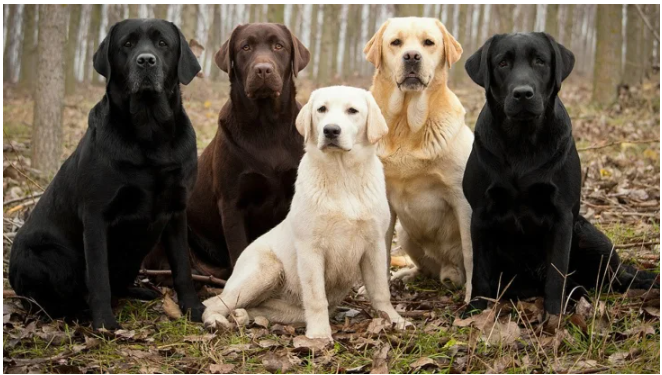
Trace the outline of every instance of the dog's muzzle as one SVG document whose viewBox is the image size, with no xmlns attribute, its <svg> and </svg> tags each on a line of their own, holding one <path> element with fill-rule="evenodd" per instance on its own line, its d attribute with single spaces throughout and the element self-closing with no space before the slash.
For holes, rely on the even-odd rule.
<svg viewBox="0 0 662 375">
<path fill-rule="evenodd" d="M 254 65 L 248 74 L 245 93 L 249 98 L 256 99 L 272 97 L 279 97 L 282 91 L 282 80 L 273 64 L 269 62 L 261 62 Z"/>
<path fill-rule="evenodd" d="M 543 101 L 540 95 L 536 95 L 533 87 L 529 85 L 520 85 L 513 88 L 511 92 L 508 96 L 505 103 L 504 110 L 508 117 L 515 120 L 529 120 L 539 117 L 544 111 Z"/>
<path fill-rule="evenodd" d="M 129 80 L 129 85 L 131 93 L 146 92 L 152 91 L 155 92 L 161 92 L 163 89 L 163 75 L 160 63 L 155 55 L 151 53 L 139 53 L 130 69 Z"/>
<path fill-rule="evenodd" d="M 422 62 L 422 57 L 420 53 L 416 51 L 408 51 L 403 54 L 403 75 L 397 84 L 400 89 L 406 91 L 419 91 L 425 89 L 428 83 L 420 74 Z"/>
</svg>

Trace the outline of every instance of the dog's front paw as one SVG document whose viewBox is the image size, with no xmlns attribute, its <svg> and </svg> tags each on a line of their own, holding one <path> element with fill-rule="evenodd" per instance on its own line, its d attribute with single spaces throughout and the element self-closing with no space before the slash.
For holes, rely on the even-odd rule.
<svg viewBox="0 0 662 375">
<path fill-rule="evenodd" d="M 249 324 L 250 320 L 250 319 L 249 315 L 245 309 L 235 309 L 232 313 L 232 318 L 238 327 L 239 326 L 245 326 Z"/>
<path fill-rule="evenodd" d="M 391 281 L 397 280 L 399 279 L 406 283 L 407 282 L 413 281 L 416 277 L 419 271 L 417 267 L 412 267 L 414 268 L 407 268 L 399 270 L 392 275 L 391 277 Z"/>
<path fill-rule="evenodd" d="M 415 329 L 415 326 L 410 322 L 402 317 L 398 317 L 394 319 L 392 319 L 392 321 L 394 325 L 397 330 L 402 330 Z"/>
<path fill-rule="evenodd" d="M 333 339 L 330 325 L 323 325 L 312 327 L 307 327 L 305 336 L 310 339 L 319 339 L 326 340 L 333 343 Z"/>
<path fill-rule="evenodd" d="M 203 314 L 205 310 L 205 306 L 201 303 L 199 302 L 195 304 L 189 307 L 190 306 L 182 306 L 180 307 L 182 311 L 186 313 L 190 313 L 190 320 L 194 322 L 202 322 L 203 320 Z"/>
<path fill-rule="evenodd" d="M 232 325 L 224 315 L 218 312 L 208 308 L 204 312 L 202 315 L 202 320 L 205 326 L 206 327 L 212 329 L 222 329 L 220 328 L 228 329 L 232 327 Z"/>
<path fill-rule="evenodd" d="M 117 321 L 113 315 L 109 315 L 98 318 L 93 319 L 93 329 L 95 330 L 104 329 L 112 331 L 113 330 L 117 330 L 121 328 L 120 324 Z"/>
</svg>

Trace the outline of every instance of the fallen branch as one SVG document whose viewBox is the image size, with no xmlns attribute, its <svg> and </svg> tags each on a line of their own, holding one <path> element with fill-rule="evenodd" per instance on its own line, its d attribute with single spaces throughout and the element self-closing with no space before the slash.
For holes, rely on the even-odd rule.
<svg viewBox="0 0 662 375">
<path fill-rule="evenodd" d="M 602 145 L 591 146 L 583 148 L 578 148 L 577 151 L 583 151 L 599 149 L 610 147 L 627 143 L 635 144 L 650 143 L 658 143 L 661 141 L 658 139 L 650 139 L 646 140 L 634 140 L 630 141 L 626 140 L 614 142 L 609 143 Z"/>
<path fill-rule="evenodd" d="M 16 292 L 10 289 L 6 290 L 3 290 L 3 298 L 10 298 L 17 297 L 17 296 Z"/>
<path fill-rule="evenodd" d="M 658 42 L 659 44 L 660 40 L 660 39 L 658 34 L 656 30 L 649 22 L 649 21 L 641 9 L 640 5 L 635 5 L 636 8 L 640 16 L 644 22 L 644 23 L 651 32 Z"/>
<path fill-rule="evenodd" d="M 221 279 L 210 275 L 200 275 L 192 274 L 192 279 L 195 281 L 222 286 L 225 286 L 226 280 Z M 172 270 L 153 270 L 141 269 L 139 273 L 146 276 L 172 276 Z"/>
<path fill-rule="evenodd" d="M 32 199 L 40 197 L 44 194 L 44 192 L 40 192 L 32 195 L 27 196 L 14 199 L 6 201 L 3 202 L 3 207 L 9 205 L 16 203 L 22 202 L 26 200 Z"/>
<path fill-rule="evenodd" d="M 661 243 L 658 241 L 651 241 L 647 242 L 629 243 L 624 244 L 614 245 L 614 248 L 619 249 L 625 249 L 639 247 L 651 245 L 658 245 Z"/>
</svg>

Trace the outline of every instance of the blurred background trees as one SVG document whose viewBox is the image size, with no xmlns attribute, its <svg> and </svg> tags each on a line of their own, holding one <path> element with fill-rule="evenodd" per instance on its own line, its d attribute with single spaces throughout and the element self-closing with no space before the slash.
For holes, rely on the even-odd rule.
<svg viewBox="0 0 662 375">
<path fill-rule="evenodd" d="M 636 85 L 659 69 L 659 5 L 564 5 L 398 4 L 347 5 L 331 4 L 267 4 L 165 5 L 62 5 L 56 8 L 64 17 L 64 25 L 53 25 L 54 20 L 40 20 L 44 10 L 41 5 L 3 5 L 4 50 L 3 80 L 6 87 L 17 83 L 17 88 L 34 93 L 37 105 L 61 102 L 65 92 L 69 96 L 81 85 L 103 85 L 103 79 L 93 70 L 92 57 L 100 42 L 114 23 L 129 17 L 155 17 L 170 20 L 179 26 L 187 39 L 196 39 L 205 49 L 200 57 L 205 80 L 226 81 L 228 77 L 215 66 L 212 57 L 238 24 L 250 22 L 278 22 L 286 24 L 311 52 L 310 64 L 299 77 L 318 86 L 339 83 L 353 84 L 357 79 L 366 80 L 374 73 L 374 67 L 365 61 L 362 51 L 365 44 L 387 18 L 398 16 L 424 16 L 439 18 L 463 46 L 464 54 L 461 61 L 452 68 L 449 79 L 451 87 L 469 83 L 462 65 L 470 55 L 495 33 L 531 31 L 546 31 L 576 54 L 574 76 L 593 82 L 592 100 L 601 105 L 609 105 L 616 100 L 619 88 Z M 64 38 L 62 47 L 56 51 L 51 46 L 41 45 L 41 39 L 46 38 Z M 45 120 L 35 117 L 35 127 L 58 120 L 57 110 L 52 110 Z M 59 93 L 59 69 L 62 65 L 63 93 Z M 40 75 L 48 75 L 48 88 Z M 46 73 L 37 66 L 49 66 Z"/>
</svg>

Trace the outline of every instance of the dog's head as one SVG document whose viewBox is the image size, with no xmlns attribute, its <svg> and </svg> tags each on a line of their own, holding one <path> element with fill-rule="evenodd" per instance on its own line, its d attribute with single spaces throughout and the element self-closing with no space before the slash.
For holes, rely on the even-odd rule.
<svg viewBox="0 0 662 375">
<path fill-rule="evenodd" d="M 379 108 L 370 92 L 357 88 L 342 86 L 333 86 L 315 90 L 311 95 L 307 103 L 298 114 L 296 121 L 297 130 L 304 136 L 307 145 L 312 145 L 323 152 L 348 152 L 357 147 L 363 147 L 374 144 L 388 132 L 388 128 Z"/>
<path fill-rule="evenodd" d="M 94 55 L 93 64 L 96 71 L 107 79 L 108 85 L 115 84 L 127 94 L 133 94 L 145 92 L 171 92 L 178 83 L 188 84 L 201 69 L 199 63 L 179 29 L 171 22 L 155 19 L 130 19 L 118 23 L 112 26 L 108 34 L 99 46 Z"/>
<path fill-rule="evenodd" d="M 247 97 L 257 99 L 271 97 L 278 97 L 283 90 L 283 82 L 306 67 L 310 59 L 310 54 L 308 50 L 290 31 L 286 26 L 280 24 L 266 23 L 253 23 L 237 26 L 233 31 L 230 37 L 222 46 L 215 56 L 215 62 L 220 69 L 229 74 L 231 80 L 241 82 Z"/>
<path fill-rule="evenodd" d="M 367 59 L 379 70 L 388 76 L 403 91 L 423 91 L 437 75 L 448 69 L 454 63 L 458 61 L 462 53 L 462 47 L 439 20 L 431 18 L 405 17 L 407 18 L 393 18 L 386 21 L 368 43 L 364 49 Z"/>
<path fill-rule="evenodd" d="M 573 53 L 545 33 L 535 32 L 531 33 L 501 34 L 493 36 L 466 61 L 465 69 L 474 82 L 485 88 L 488 98 L 495 101 L 498 106 L 502 107 L 505 114 L 511 120 L 530 120 L 540 117 L 545 111 L 546 107 L 557 95 L 562 83 L 572 71 L 575 59 Z"/>
</svg>

